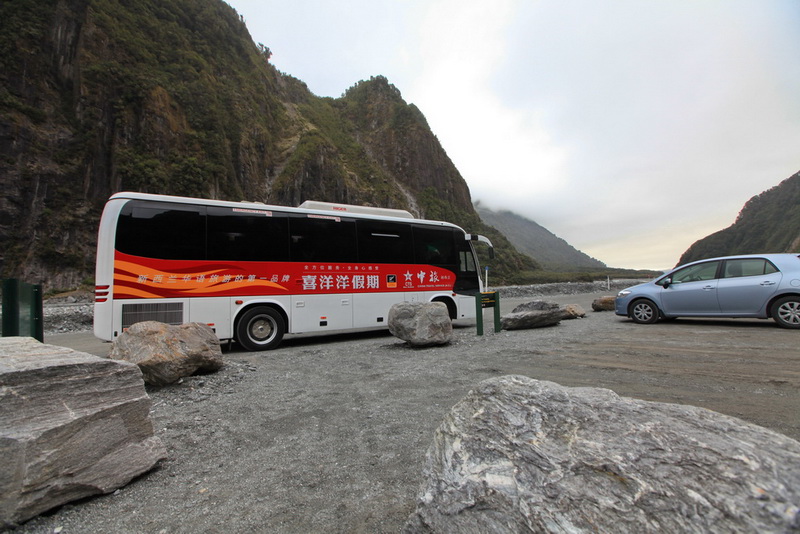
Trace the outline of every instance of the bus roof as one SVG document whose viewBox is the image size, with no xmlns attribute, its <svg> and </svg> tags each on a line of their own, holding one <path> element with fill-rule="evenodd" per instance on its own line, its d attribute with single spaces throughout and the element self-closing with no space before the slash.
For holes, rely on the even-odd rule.
<svg viewBox="0 0 800 534">
<path fill-rule="evenodd" d="M 328 211 L 333 211 L 339 213 L 356 213 L 368 215 L 396 217 L 399 218 L 415 218 L 411 213 L 405 210 L 343 204 L 307 200 L 298 206 L 300 209 L 308 209 Z"/>
<path fill-rule="evenodd" d="M 405 219 L 409 223 L 408 219 L 412 219 L 417 222 L 460 228 L 455 224 L 443 221 L 417 219 L 409 212 L 405 210 L 361 206 L 313 201 L 306 201 L 298 207 L 294 207 L 275 205 L 269 205 L 262 202 L 248 201 L 228 201 L 135 192 L 120 192 L 111 196 L 108 200 L 144 200 L 156 202 L 166 202 L 236 208 L 246 207 L 252 209 L 282 211 L 292 213 L 329 213 L 333 212 L 343 215 L 359 218 Z"/>
</svg>

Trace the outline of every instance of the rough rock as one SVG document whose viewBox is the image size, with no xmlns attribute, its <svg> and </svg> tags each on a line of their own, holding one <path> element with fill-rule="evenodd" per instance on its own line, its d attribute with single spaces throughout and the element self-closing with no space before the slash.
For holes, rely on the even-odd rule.
<svg viewBox="0 0 800 534">
<path fill-rule="evenodd" d="M 545 311 L 549 312 L 559 309 L 562 314 L 562 319 L 572 319 L 585 317 L 586 313 L 584 309 L 579 304 L 570 304 L 563 306 L 556 303 L 539 300 L 524 303 L 519 305 L 512 310 L 512 313 L 539 311 Z"/>
<path fill-rule="evenodd" d="M 391 334 L 415 347 L 422 347 L 447 344 L 451 342 L 453 337 L 452 323 L 446 304 L 439 302 L 405 302 L 392 305 L 388 317 L 388 326 Z"/>
<path fill-rule="evenodd" d="M 564 317 L 563 311 L 558 306 L 554 309 L 537 311 L 527 311 L 513 312 L 501 317 L 501 328 L 504 330 L 514 330 L 535 328 L 539 328 L 558 324 Z"/>
<path fill-rule="evenodd" d="M 528 311 L 551 311 L 559 309 L 560 305 L 556 303 L 548 302 L 540 300 L 537 300 L 524 303 L 517 306 L 512 310 L 512 313 L 516 313 Z"/>
<path fill-rule="evenodd" d="M 592 307 L 593 311 L 615 311 L 615 297 L 611 296 L 605 296 L 595 299 L 592 303 Z"/>
<path fill-rule="evenodd" d="M 170 325 L 154 321 L 146 321 L 133 324 L 114 341 L 109 357 L 118 360 L 124 360 L 138 365 L 143 373 L 145 382 L 152 385 L 160 386 L 173 383 L 184 377 L 200 372 L 212 372 L 221 368 L 223 364 L 220 342 L 209 326 L 199 323 L 188 323 L 180 325 Z"/>
<path fill-rule="evenodd" d="M 452 409 L 434 435 L 424 472 L 425 481 L 418 497 L 416 510 L 406 525 L 405 532 L 604 532 L 627 533 L 660 532 L 786 532 L 800 529 L 800 443 L 781 434 L 710 410 L 689 406 L 651 402 L 620 397 L 610 390 L 594 388 L 569 388 L 520 376 L 505 376 L 484 381 Z"/>
<path fill-rule="evenodd" d="M 567 304 L 562 309 L 564 313 L 564 319 L 571 319 L 582 318 L 586 316 L 586 312 L 583 307 L 577 304 Z"/>
<path fill-rule="evenodd" d="M 153 467 L 167 454 L 160 440 L 153 435 L 153 426 L 149 417 L 151 401 L 145 390 L 140 370 L 133 364 L 113 361 L 68 349 L 40 343 L 32 338 L 9 337 L 0 339 L 0 493 L 0 527 L 10 527 L 67 502 L 97 494 L 112 492 Z"/>
</svg>

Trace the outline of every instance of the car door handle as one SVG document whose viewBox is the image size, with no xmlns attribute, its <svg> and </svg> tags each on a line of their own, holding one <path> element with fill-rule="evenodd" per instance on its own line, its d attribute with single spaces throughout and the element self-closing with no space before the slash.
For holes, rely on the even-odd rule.
<svg viewBox="0 0 800 534">
<path fill-rule="evenodd" d="M 715 289 L 715 287 L 711 285 L 707 285 L 702 288 L 704 290 L 711 290 Z"/>
<path fill-rule="evenodd" d="M 769 286 L 774 285 L 777 283 L 773 281 L 765 281 L 760 284 L 762 286 Z"/>
</svg>

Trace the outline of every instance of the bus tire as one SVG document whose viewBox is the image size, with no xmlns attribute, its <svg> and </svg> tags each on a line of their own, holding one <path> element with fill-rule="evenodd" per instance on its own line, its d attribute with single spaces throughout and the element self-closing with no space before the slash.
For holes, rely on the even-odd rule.
<svg viewBox="0 0 800 534">
<path fill-rule="evenodd" d="M 272 307 L 264 306 L 258 306 L 246 310 L 238 321 L 236 328 L 236 340 L 243 348 L 249 351 L 261 351 L 274 349 L 280 344 L 286 329 L 285 321 L 281 313 Z"/>
<path fill-rule="evenodd" d="M 457 311 L 455 303 L 451 299 L 443 297 L 437 297 L 432 300 L 432 302 L 440 302 L 444 303 L 447 307 L 449 316 L 451 320 L 457 320 Z"/>
</svg>

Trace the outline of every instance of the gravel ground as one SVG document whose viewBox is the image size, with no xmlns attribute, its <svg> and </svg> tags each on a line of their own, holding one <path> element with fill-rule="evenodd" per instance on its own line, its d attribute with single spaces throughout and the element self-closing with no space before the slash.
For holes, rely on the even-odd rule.
<svg viewBox="0 0 800 534">
<path fill-rule="evenodd" d="M 779 329 L 769 320 L 681 320 L 642 326 L 608 312 L 591 312 L 591 302 L 600 295 L 615 295 L 618 285 L 561 284 L 501 289 L 502 313 L 508 313 L 514 305 L 541 298 L 562 304 L 577 303 L 587 309 L 587 317 L 536 330 L 493 333 L 487 309 L 487 336 L 476 336 L 474 324 L 456 328 L 454 341 L 449 346 L 415 350 L 386 333 L 355 334 L 287 340 L 278 350 L 260 353 L 224 351 L 226 365 L 218 373 L 188 378 L 165 388 L 149 388 L 155 432 L 167 447 L 169 457 L 154 470 L 112 494 L 73 503 L 28 522 L 15 531 L 29 533 L 115 532 L 119 533 L 260 532 L 399 532 L 414 507 L 426 451 L 446 411 L 481 380 L 503 374 L 520 374 L 567 385 L 605 387 L 625 396 L 708 407 L 800 439 L 800 376 L 797 332 Z M 74 335 L 53 334 L 45 342 L 72 346 Z M 60 320 L 46 323 L 66 328 Z"/>
</svg>

